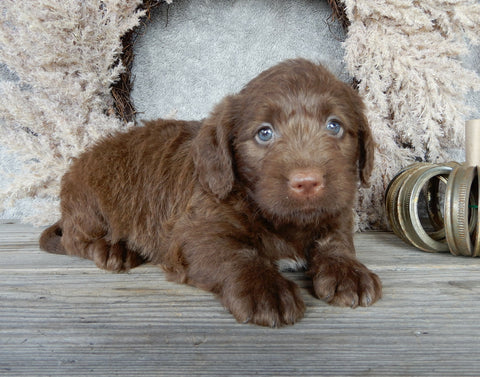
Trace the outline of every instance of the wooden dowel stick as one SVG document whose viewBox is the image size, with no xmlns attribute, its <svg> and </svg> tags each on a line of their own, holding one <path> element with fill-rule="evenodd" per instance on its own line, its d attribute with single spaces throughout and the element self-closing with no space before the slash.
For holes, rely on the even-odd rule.
<svg viewBox="0 0 480 377">
<path fill-rule="evenodd" d="M 466 121 L 465 130 L 465 141 L 466 163 L 467 166 L 480 166 L 480 119 L 474 119 Z"/>
</svg>

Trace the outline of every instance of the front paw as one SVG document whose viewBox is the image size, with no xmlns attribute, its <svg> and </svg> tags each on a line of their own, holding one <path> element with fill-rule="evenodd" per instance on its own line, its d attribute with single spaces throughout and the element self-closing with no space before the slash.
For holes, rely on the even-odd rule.
<svg viewBox="0 0 480 377">
<path fill-rule="evenodd" d="M 313 285 L 314 291 L 317 297 L 326 301 L 330 304 L 340 306 L 349 306 L 353 308 L 360 306 L 367 306 L 371 305 L 381 298 L 382 292 L 382 286 L 379 277 L 362 264 L 353 258 L 342 258 L 328 257 L 317 267 L 316 271 L 313 275 Z"/>
<path fill-rule="evenodd" d="M 296 284 L 288 280 L 276 272 L 271 276 L 267 273 L 261 278 L 239 281 L 232 284 L 228 284 L 223 288 L 222 299 L 223 303 L 230 311 L 239 323 L 252 323 L 263 326 L 278 327 L 285 325 L 291 325 L 303 317 L 305 309 L 305 305 L 300 295 L 300 290 Z"/>
</svg>

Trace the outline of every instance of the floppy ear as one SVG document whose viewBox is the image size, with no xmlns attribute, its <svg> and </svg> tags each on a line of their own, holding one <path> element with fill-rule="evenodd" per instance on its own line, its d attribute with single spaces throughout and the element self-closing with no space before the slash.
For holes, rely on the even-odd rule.
<svg viewBox="0 0 480 377">
<path fill-rule="evenodd" d="M 211 192 L 219 198 L 223 199 L 229 194 L 233 187 L 234 181 L 234 175 L 231 148 L 230 142 L 234 119 L 232 112 L 233 102 L 233 96 L 229 96 L 216 106 L 208 118 L 205 119 L 193 143 L 193 154 L 194 162 L 199 180 L 204 189 Z"/>
<path fill-rule="evenodd" d="M 374 163 L 375 143 L 367 120 L 363 112 L 361 112 L 358 118 L 358 144 L 359 156 L 358 165 L 360 181 L 364 187 L 369 186 L 369 181 L 373 168 Z"/>
</svg>

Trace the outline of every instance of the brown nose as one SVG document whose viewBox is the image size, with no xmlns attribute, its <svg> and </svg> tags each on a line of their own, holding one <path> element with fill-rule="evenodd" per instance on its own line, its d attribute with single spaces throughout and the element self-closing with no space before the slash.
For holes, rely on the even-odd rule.
<svg viewBox="0 0 480 377">
<path fill-rule="evenodd" d="M 288 183 L 290 191 L 296 196 L 305 198 L 310 197 L 314 197 L 318 195 L 322 191 L 325 186 L 323 175 L 319 172 L 314 170 L 303 170 L 299 171 L 295 171 L 291 174 L 290 174 Z"/>
</svg>

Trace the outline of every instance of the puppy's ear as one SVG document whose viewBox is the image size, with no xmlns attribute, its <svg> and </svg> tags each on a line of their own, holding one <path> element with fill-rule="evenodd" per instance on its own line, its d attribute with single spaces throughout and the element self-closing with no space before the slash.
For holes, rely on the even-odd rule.
<svg viewBox="0 0 480 377">
<path fill-rule="evenodd" d="M 361 112 L 357 119 L 358 119 L 358 140 L 359 158 L 358 163 L 359 175 L 361 183 L 365 187 L 369 185 L 369 181 L 373 168 L 374 162 L 375 144 L 367 119 L 363 112 Z"/>
<path fill-rule="evenodd" d="M 193 152 L 194 162 L 199 180 L 204 189 L 211 192 L 219 198 L 223 199 L 229 194 L 233 187 L 234 181 L 234 175 L 231 148 L 231 135 L 234 122 L 233 111 L 234 96 L 229 96 L 216 106 L 208 118 L 204 120 L 201 128 L 193 143 Z"/>
</svg>

